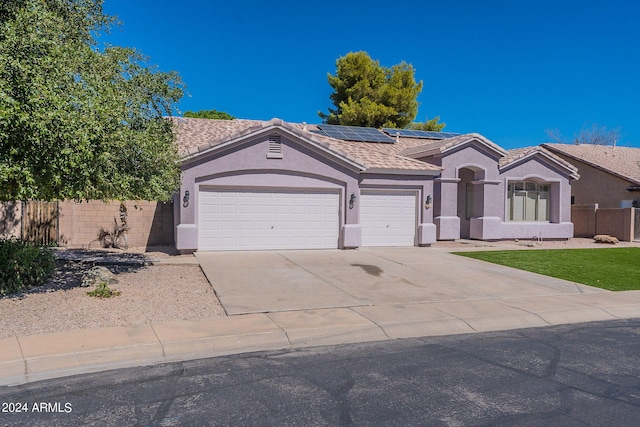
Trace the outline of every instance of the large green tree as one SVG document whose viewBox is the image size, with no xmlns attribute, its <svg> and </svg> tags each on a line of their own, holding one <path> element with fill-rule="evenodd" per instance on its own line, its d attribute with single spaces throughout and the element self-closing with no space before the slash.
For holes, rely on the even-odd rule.
<svg viewBox="0 0 640 427">
<path fill-rule="evenodd" d="M 187 111 L 183 113 L 184 117 L 193 118 L 218 119 L 216 120 L 234 120 L 235 117 L 225 112 L 219 111 L 213 109 L 211 110 Z"/>
<path fill-rule="evenodd" d="M 162 116 L 170 115 L 183 93 L 183 84 L 176 72 L 161 72 L 136 50 L 123 47 L 99 45 L 96 37 L 115 22 L 114 18 L 103 13 L 103 0 L 11 0 L 0 3 L 0 200 L 113 199 L 167 200 L 179 185 L 180 176 L 173 124 Z"/>
<path fill-rule="evenodd" d="M 419 103 L 416 98 L 422 89 L 422 81 L 416 82 L 412 65 L 405 62 L 387 68 L 380 65 L 379 61 L 374 61 L 365 51 L 349 53 L 336 61 L 337 70 L 335 75 L 328 74 L 328 80 L 334 91 L 330 97 L 335 108 L 329 108 L 328 115 L 319 111 L 319 115 L 325 123 L 356 126 L 405 128 L 416 118 Z"/>
<path fill-rule="evenodd" d="M 447 124 L 443 122 L 439 122 L 440 118 L 441 117 L 437 116 L 432 119 L 426 118 L 424 122 L 414 122 L 410 123 L 407 127 L 409 129 L 427 131 L 431 131 L 438 132 L 442 131 Z"/>
</svg>

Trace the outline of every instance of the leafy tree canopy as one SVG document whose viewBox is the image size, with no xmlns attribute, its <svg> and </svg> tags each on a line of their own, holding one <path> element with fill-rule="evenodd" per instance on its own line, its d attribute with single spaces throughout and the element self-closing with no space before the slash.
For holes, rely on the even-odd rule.
<svg viewBox="0 0 640 427">
<path fill-rule="evenodd" d="M 403 128 L 413 121 L 417 114 L 418 104 L 417 97 L 422 89 L 422 81 L 416 83 L 413 66 L 404 61 L 390 68 L 382 67 L 379 62 L 371 59 L 368 53 L 361 51 L 356 53 L 351 52 L 336 61 L 337 70 L 335 75 L 328 74 L 328 80 L 334 91 L 330 97 L 335 108 L 329 108 L 329 113 L 318 113 L 325 123 L 355 126 Z"/>
<path fill-rule="evenodd" d="M 127 199 L 166 200 L 179 185 L 180 173 L 176 162 L 178 158 L 172 122 L 162 117 L 170 114 L 183 93 L 183 84 L 177 73 L 159 71 L 134 49 L 114 46 L 98 46 L 96 36 L 115 22 L 114 18 L 103 13 L 103 0 L 11 0 L 0 3 L 0 200 Z"/>
<path fill-rule="evenodd" d="M 235 117 L 225 112 L 218 111 L 214 109 L 210 110 L 202 110 L 194 112 L 192 111 L 187 111 L 184 113 L 184 117 L 193 118 L 218 119 L 219 120 L 234 120 Z"/>
<path fill-rule="evenodd" d="M 408 129 L 428 131 L 438 132 L 442 131 L 445 127 L 447 123 L 439 123 L 440 118 L 438 115 L 434 118 L 429 120 L 427 117 L 424 122 L 414 122 L 410 123 L 407 127 Z"/>
</svg>

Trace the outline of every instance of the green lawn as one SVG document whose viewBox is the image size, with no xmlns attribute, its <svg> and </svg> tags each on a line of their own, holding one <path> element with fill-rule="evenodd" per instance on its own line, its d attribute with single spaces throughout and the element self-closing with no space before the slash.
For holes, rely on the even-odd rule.
<svg viewBox="0 0 640 427">
<path fill-rule="evenodd" d="M 640 247 L 624 248 L 580 249 L 548 250 L 485 251 L 481 252 L 455 252 L 455 254 L 537 273 L 613 291 L 640 290 Z"/>
</svg>

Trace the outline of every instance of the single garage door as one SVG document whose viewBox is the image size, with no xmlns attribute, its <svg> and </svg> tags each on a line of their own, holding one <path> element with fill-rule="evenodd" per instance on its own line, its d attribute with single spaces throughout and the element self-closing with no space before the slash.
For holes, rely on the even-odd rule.
<svg viewBox="0 0 640 427">
<path fill-rule="evenodd" d="M 339 194 L 335 192 L 259 191 L 252 190 L 239 191 L 202 190 L 199 194 L 199 250 L 257 250 L 280 249 L 312 249 L 337 248 L 339 228 Z"/>
<path fill-rule="evenodd" d="M 361 196 L 360 209 L 360 219 L 362 234 L 362 246 L 414 246 L 416 229 L 416 193 L 398 192 L 363 192 Z"/>
</svg>

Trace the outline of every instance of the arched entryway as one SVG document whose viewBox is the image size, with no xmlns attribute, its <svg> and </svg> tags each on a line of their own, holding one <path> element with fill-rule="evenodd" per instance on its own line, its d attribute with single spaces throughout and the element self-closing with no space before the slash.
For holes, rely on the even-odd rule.
<svg viewBox="0 0 640 427">
<path fill-rule="evenodd" d="M 457 215 L 460 220 L 460 238 L 471 238 L 471 219 L 482 216 L 484 211 L 484 199 L 482 186 L 476 185 L 478 181 L 484 180 L 485 172 L 482 168 L 471 166 L 467 166 L 459 169 L 457 173 L 459 181 L 457 195 Z"/>
</svg>

